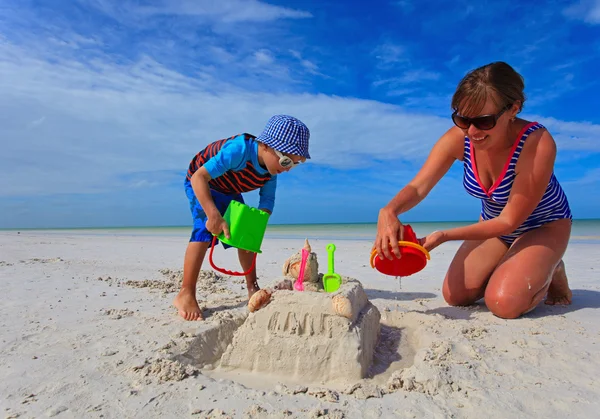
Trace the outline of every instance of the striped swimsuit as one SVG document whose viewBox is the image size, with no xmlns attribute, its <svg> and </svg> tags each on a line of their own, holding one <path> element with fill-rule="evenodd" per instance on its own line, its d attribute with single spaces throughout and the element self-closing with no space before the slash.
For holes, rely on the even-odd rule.
<svg viewBox="0 0 600 419">
<path fill-rule="evenodd" d="M 256 169 L 251 160 L 245 161 L 245 167 L 240 170 L 229 170 L 218 177 L 214 178 L 209 181 L 210 188 L 227 195 L 249 192 L 263 187 L 273 176 L 268 173 L 262 174 Z M 199 168 L 218 153 L 225 142 L 236 139 L 240 135 L 236 135 L 228 138 L 219 140 L 212 143 L 196 154 L 190 163 L 188 169 L 186 176 L 186 182 L 190 182 L 193 175 Z M 255 139 L 256 137 L 250 134 L 239 134 L 243 135 L 245 141 L 250 141 Z"/>
<path fill-rule="evenodd" d="M 469 194 L 480 199 L 482 203 L 481 216 L 482 220 L 488 220 L 499 216 L 504 207 L 507 203 L 515 176 L 515 167 L 527 137 L 536 130 L 544 127 L 540 123 L 532 122 L 525 126 L 517 138 L 501 174 L 487 192 L 483 186 L 478 175 L 475 158 L 469 138 L 465 136 L 464 149 L 464 168 L 463 185 Z M 508 235 L 500 236 L 502 240 L 511 245 L 517 237 L 528 231 L 532 230 L 550 222 L 565 218 L 573 219 L 567 198 L 553 172 L 541 201 L 525 221 L 514 231 Z"/>
</svg>

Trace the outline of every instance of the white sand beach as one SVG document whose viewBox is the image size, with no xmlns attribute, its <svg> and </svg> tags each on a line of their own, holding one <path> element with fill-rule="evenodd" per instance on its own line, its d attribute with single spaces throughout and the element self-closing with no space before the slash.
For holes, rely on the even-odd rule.
<svg viewBox="0 0 600 419">
<path fill-rule="evenodd" d="M 380 311 L 382 328 L 369 377 L 342 385 L 319 382 L 297 383 L 292 378 L 260 373 L 222 373 L 217 364 L 239 325 L 255 314 L 248 311 L 243 279 L 214 273 L 206 259 L 197 292 L 207 320 L 189 323 L 178 317 L 171 301 L 178 290 L 186 239 L 181 237 L 30 231 L 0 231 L 0 412 L 4 418 L 183 418 L 279 418 L 290 417 L 367 418 L 390 417 L 413 418 L 596 418 L 600 407 L 600 285 L 598 280 L 600 244 L 572 243 L 564 257 L 573 294 L 573 305 L 565 307 L 542 305 L 519 320 L 503 320 L 492 315 L 483 304 L 462 308 L 447 306 L 440 293 L 444 273 L 459 243 L 448 243 L 435 250 L 426 269 L 398 283 L 369 267 L 370 241 L 337 240 L 336 273 L 360 281 L 371 303 Z M 264 288 L 282 279 L 282 262 L 303 246 L 303 240 L 265 239 L 258 260 L 259 285 Z M 214 254 L 218 264 L 238 270 L 237 253 L 220 248 Z M 326 240 L 311 240 L 312 249 L 319 255 L 319 272 L 327 272 Z M 325 360 L 303 354 L 299 367 Z M 265 334 L 257 330 L 255 339 L 265 339 Z M 205 366 L 193 365 L 201 359 Z"/>
</svg>

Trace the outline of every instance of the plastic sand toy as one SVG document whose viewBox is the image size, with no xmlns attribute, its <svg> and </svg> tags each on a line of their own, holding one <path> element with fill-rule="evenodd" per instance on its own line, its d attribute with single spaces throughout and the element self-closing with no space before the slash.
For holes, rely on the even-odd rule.
<svg viewBox="0 0 600 419">
<path fill-rule="evenodd" d="M 404 225 L 403 235 L 405 240 L 398 242 L 401 254 L 401 258 L 393 257 L 392 261 L 386 258 L 380 259 L 377 255 L 376 249 L 371 252 L 370 263 L 371 267 L 376 269 L 380 272 L 384 274 L 396 277 L 402 277 L 409 276 L 422 270 L 430 259 L 430 255 L 428 251 L 420 245 L 415 233 L 410 225 Z"/>
<path fill-rule="evenodd" d="M 225 274 L 237 276 L 246 275 L 251 272 L 255 265 L 256 259 L 256 255 L 261 252 L 260 248 L 266 229 L 269 217 L 268 213 L 255 208 L 250 207 L 237 201 L 231 201 L 223 217 L 229 227 L 230 233 L 230 239 L 226 238 L 223 232 L 217 236 L 213 236 L 212 244 L 209 256 L 209 262 L 213 269 Z M 236 272 L 221 268 L 216 266 L 213 261 L 213 252 L 216 246 L 217 237 L 222 242 L 236 248 L 255 253 L 252 265 L 247 272 Z"/>
</svg>

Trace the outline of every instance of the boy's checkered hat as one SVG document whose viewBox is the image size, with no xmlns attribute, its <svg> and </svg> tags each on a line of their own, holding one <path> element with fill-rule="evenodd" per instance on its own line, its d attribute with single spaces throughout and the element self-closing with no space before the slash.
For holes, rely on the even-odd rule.
<svg viewBox="0 0 600 419">
<path fill-rule="evenodd" d="M 256 139 L 257 140 L 278 151 L 292 154 L 304 157 L 310 160 L 309 147 L 309 140 L 310 134 L 309 130 L 305 124 L 296 118 L 285 115 L 276 115 L 270 118 L 264 130 Z"/>
</svg>

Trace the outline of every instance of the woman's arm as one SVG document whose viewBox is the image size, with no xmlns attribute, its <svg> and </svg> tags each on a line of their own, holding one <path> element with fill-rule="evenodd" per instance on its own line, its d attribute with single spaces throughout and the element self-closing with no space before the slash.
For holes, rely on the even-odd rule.
<svg viewBox="0 0 600 419">
<path fill-rule="evenodd" d="M 427 159 L 419 171 L 411 181 L 397 193 L 391 201 L 380 210 L 377 225 L 377 234 L 373 248 L 377 249 L 377 253 L 392 260 L 392 256 L 387 245 L 391 245 L 392 253 L 399 257 L 398 238 L 402 239 L 402 230 L 398 215 L 411 209 L 424 199 L 432 189 L 447 172 L 456 159 L 462 159 L 464 151 L 464 133 L 459 129 L 453 126 L 438 140 L 430 152 Z"/>
</svg>

